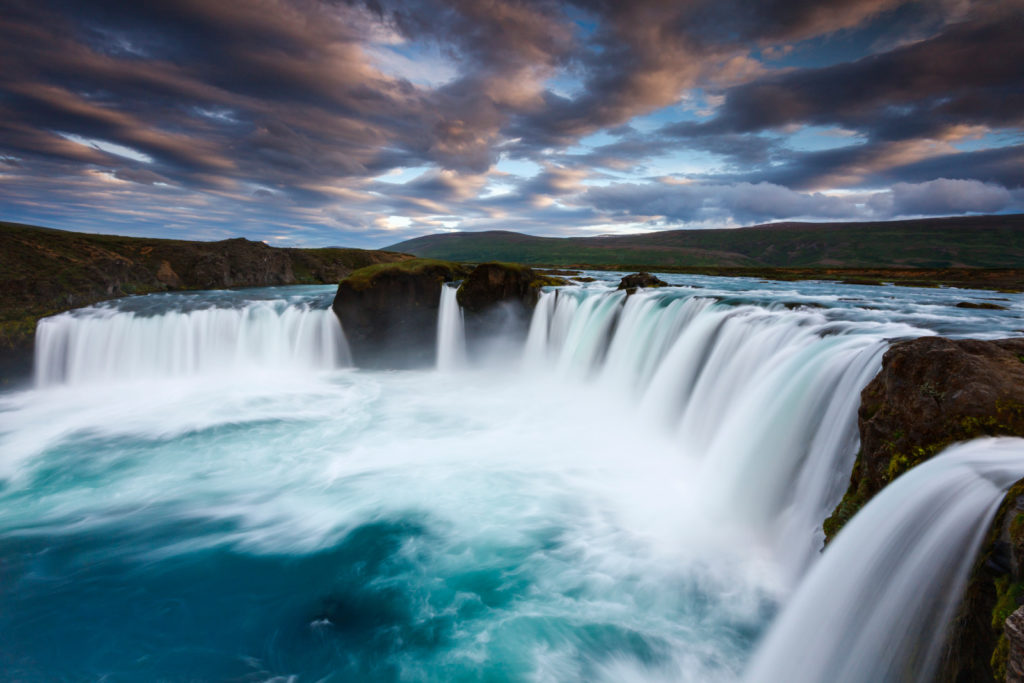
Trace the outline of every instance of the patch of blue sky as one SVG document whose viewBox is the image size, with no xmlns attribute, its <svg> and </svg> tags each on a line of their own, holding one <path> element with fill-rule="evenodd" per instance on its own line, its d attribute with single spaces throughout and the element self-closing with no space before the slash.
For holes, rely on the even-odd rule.
<svg viewBox="0 0 1024 683">
<path fill-rule="evenodd" d="M 593 36 L 597 30 L 599 23 L 597 16 L 580 8 L 568 4 L 563 10 L 565 15 L 576 27 L 578 37 L 585 39 Z"/>
<path fill-rule="evenodd" d="M 853 131 L 837 127 L 825 126 L 805 126 L 793 133 L 784 134 L 778 133 L 768 133 L 767 136 L 776 138 L 783 142 L 785 146 L 793 150 L 810 152 L 834 149 L 864 144 L 865 138 Z"/>
<path fill-rule="evenodd" d="M 706 115 L 701 114 L 708 106 L 704 99 L 703 93 L 697 94 L 697 91 L 692 91 L 684 102 L 663 107 L 647 114 L 630 119 L 629 125 L 639 131 L 645 133 L 653 132 L 667 125 L 682 122 L 701 122 L 710 116 L 710 112 Z M 695 97 L 700 99 L 691 99 Z"/>
<path fill-rule="evenodd" d="M 406 42 L 397 44 L 374 43 L 364 48 L 364 52 L 381 72 L 426 88 L 437 88 L 458 78 L 458 70 L 455 64 L 444 55 L 436 45 Z"/>
<path fill-rule="evenodd" d="M 972 152 L 1024 144 L 1024 131 L 1008 129 L 991 131 L 980 136 L 965 138 L 952 144 L 957 150 L 964 152 Z"/>
<path fill-rule="evenodd" d="M 506 173 L 515 176 L 526 178 L 534 176 L 539 173 L 542 169 L 540 165 L 532 161 L 518 158 L 513 159 L 506 156 L 502 156 L 498 163 L 494 165 L 493 169 L 501 173 Z"/>
<path fill-rule="evenodd" d="M 96 138 L 88 138 L 75 134 L 59 132 L 58 134 L 70 141 L 110 154 L 137 161 L 148 164 L 154 162 L 153 158 L 142 152 L 126 146 Z"/>
<path fill-rule="evenodd" d="M 599 147 L 616 143 L 619 139 L 619 136 L 613 135 L 603 130 L 580 138 L 576 143 L 565 150 L 565 153 L 570 155 L 581 154 L 585 154 Z"/>
<path fill-rule="evenodd" d="M 930 21 L 938 26 L 934 17 L 928 17 L 928 3 L 907 3 L 895 9 L 881 13 L 859 27 L 842 30 L 792 44 L 786 49 L 770 49 L 761 51 L 758 56 L 771 67 L 812 68 L 821 68 L 843 63 L 854 62 L 867 56 L 892 49 L 903 42 L 909 34 L 916 34 L 923 38 Z"/>
<path fill-rule="evenodd" d="M 648 159 L 638 164 L 637 172 L 650 176 L 661 176 L 676 175 L 683 176 L 704 175 L 718 173 L 723 171 L 723 161 L 721 156 L 710 152 L 699 150 L 681 149 L 683 150 L 673 150 L 669 153 Z"/>
<path fill-rule="evenodd" d="M 582 80 L 576 76 L 565 72 L 559 72 L 559 73 L 547 79 L 544 83 L 545 88 L 559 97 L 564 99 L 571 100 L 583 94 L 585 90 Z"/>
</svg>

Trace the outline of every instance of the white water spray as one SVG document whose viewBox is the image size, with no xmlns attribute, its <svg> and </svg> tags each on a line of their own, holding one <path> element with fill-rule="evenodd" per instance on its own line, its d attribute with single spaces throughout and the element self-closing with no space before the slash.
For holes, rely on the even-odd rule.
<svg viewBox="0 0 1024 683">
<path fill-rule="evenodd" d="M 885 681 L 931 681 L 949 623 L 960 601 L 965 582 L 987 528 L 1007 488 L 1024 475 L 1024 440 L 1004 438 L 979 440 L 954 446 L 889 484 L 852 519 L 831 544 L 782 612 L 755 656 L 746 678 L 749 683 L 840 681 L 850 683 Z"/>
<path fill-rule="evenodd" d="M 250 302 L 239 308 L 214 307 L 189 311 L 169 311 L 154 315 L 144 315 L 112 308 L 93 307 L 46 318 L 38 323 L 36 338 L 35 373 L 37 385 L 77 384 L 150 378 L 267 370 L 322 370 L 351 365 L 349 349 L 338 319 L 331 309 L 314 309 L 305 304 L 291 304 L 282 300 Z"/>
<path fill-rule="evenodd" d="M 772 548 L 790 583 L 796 581 L 822 545 L 821 523 L 841 496 L 857 448 L 856 413 L 860 390 L 878 370 L 888 336 L 928 333 L 899 325 L 881 326 L 829 321 L 821 312 L 722 305 L 684 290 L 641 291 L 626 299 L 623 291 L 563 290 L 542 295 L 532 320 L 525 351 L 526 367 L 548 366 L 558 374 L 572 378 L 590 378 L 637 403 L 654 424 L 673 431 L 684 455 L 700 463 L 694 488 L 694 503 L 719 524 L 729 524 Z"/>
<path fill-rule="evenodd" d="M 464 366 L 466 361 L 464 322 L 464 316 L 457 299 L 457 288 L 443 283 L 441 289 L 437 333 L 437 369 L 444 371 L 450 371 Z"/>
</svg>

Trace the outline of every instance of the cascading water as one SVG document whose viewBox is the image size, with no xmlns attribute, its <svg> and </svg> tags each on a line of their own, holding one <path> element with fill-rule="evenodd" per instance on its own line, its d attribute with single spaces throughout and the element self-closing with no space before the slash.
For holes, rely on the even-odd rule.
<svg viewBox="0 0 1024 683">
<path fill-rule="evenodd" d="M 464 366 L 466 359 L 465 338 L 463 314 L 457 299 L 457 287 L 442 283 L 438 317 L 437 340 L 437 369 L 444 371 L 453 370 Z"/>
<path fill-rule="evenodd" d="M 1024 439 L 981 439 L 954 447 L 916 467 L 883 489 L 837 536 L 776 621 L 754 659 L 746 680 L 750 683 L 841 681 L 848 683 L 887 681 L 932 681 L 948 625 L 959 604 L 966 579 L 988 526 L 1007 489 L 1024 475 Z"/>
<path fill-rule="evenodd" d="M 306 302 L 295 303 L 280 299 L 248 302 L 236 307 L 211 306 L 187 311 L 172 310 L 149 314 L 101 306 L 82 309 L 41 320 L 37 328 L 35 371 L 37 385 L 84 384 L 96 382 L 273 369 L 308 370 L 332 369 L 351 364 L 348 347 L 338 319 L 329 308 L 313 308 Z"/>
<path fill-rule="evenodd" d="M 847 531 L 815 566 L 822 522 L 846 484 L 855 449 L 858 393 L 877 369 L 888 339 L 929 334 L 1002 336 L 1019 327 L 1024 296 L 1009 295 L 1011 311 L 964 311 L 943 291 L 665 276 L 680 287 L 617 293 L 612 275 L 595 274 L 597 283 L 542 292 L 525 339 L 511 336 L 489 349 L 521 344 L 521 352 L 496 359 L 481 353 L 465 364 L 461 314 L 452 287 L 440 291 L 437 366 L 467 371 L 330 371 L 347 363 L 343 337 L 329 306 L 334 287 L 142 296 L 50 318 L 38 327 L 37 390 L 0 392 L 0 670 L 15 679 L 240 680 L 647 680 L 734 681 L 792 589 L 802 596 L 805 573 L 819 571 Z"/>
<path fill-rule="evenodd" d="M 910 328 L 896 324 L 882 328 L 832 321 L 816 311 L 767 310 L 756 306 L 726 307 L 684 291 L 649 290 L 636 293 L 623 302 L 625 292 L 566 290 L 541 294 L 525 348 L 525 365 L 536 368 L 548 361 L 562 376 L 593 376 L 600 385 L 629 395 L 654 421 L 672 428 L 685 455 L 699 462 L 699 506 L 720 523 L 737 525 L 773 547 L 794 580 L 821 546 L 820 524 L 841 497 L 856 450 L 856 413 L 860 390 L 879 369 L 886 337 L 912 333 Z"/>
</svg>

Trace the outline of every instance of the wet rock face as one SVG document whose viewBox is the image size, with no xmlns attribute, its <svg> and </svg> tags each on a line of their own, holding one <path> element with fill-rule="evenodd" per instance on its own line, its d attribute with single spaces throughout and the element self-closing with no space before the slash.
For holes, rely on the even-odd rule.
<svg viewBox="0 0 1024 683">
<path fill-rule="evenodd" d="M 384 367 L 403 368 L 429 365 L 433 362 L 436 352 L 437 319 L 442 283 L 454 281 L 465 276 L 466 270 L 457 264 L 416 260 L 402 263 L 373 266 L 359 270 L 340 282 L 332 307 L 342 324 L 355 364 L 364 367 Z"/>
<path fill-rule="evenodd" d="M 1024 683 L 1024 606 L 1013 612 L 1004 624 L 1004 629 L 1008 642 L 1008 657 L 1006 675 L 1006 683 Z"/>
<path fill-rule="evenodd" d="M 539 293 L 538 282 L 543 279 L 530 268 L 512 264 L 486 263 L 477 266 L 467 277 L 458 290 L 458 301 L 467 314 L 476 314 L 481 313 L 501 302 L 515 302 L 527 307 L 535 306 Z"/>
<path fill-rule="evenodd" d="M 525 337 L 531 313 L 538 300 L 541 287 L 549 285 L 564 285 L 567 281 L 552 275 L 539 273 L 525 266 L 506 263 L 484 263 L 475 267 L 464 280 L 457 293 L 458 302 L 465 312 L 465 330 L 468 344 L 473 347 L 490 338 L 500 336 L 507 340 L 520 336 Z"/>
<path fill-rule="evenodd" d="M 623 277 L 617 289 L 621 290 L 625 290 L 630 294 L 634 293 L 637 287 L 647 288 L 668 286 L 667 284 L 655 276 L 645 272 L 640 272 Z"/>
<path fill-rule="evenodd" d="M 846 494 L 824 525 L 827 538 L 832 538 L 853 515 L 890 481 L 954 443 L 984 436 L 1024 436 L 1024 338 L 986 341 L 926 337 L 893 344 L 884 356 L 882 370 L 862 392 L 859 419 L 861 447 Z M 937 680 L 962 682 L 1002 679 L 1007 667 L 1008 638 L 1001 638 L 1004 622 L 1024 598 L 1024 480 L 1012 486 L 994 519 L 966 587 L 959 611 L 952 624 Z"/>
<path fill-rule="evenodd" d="M 862 392 L 859 413 L 861 452 L 853 471 L 848 492 L 826 524 L 826 533 L 830 538 L 865 503 L 889 482 L 913 466 L 928 459 L 952 443 L 982 436 L 1024 435 L 1024 338 L 987 341 L 926 337 L 893 344 L 884 357 L 882 370 Z"/>
</svg>

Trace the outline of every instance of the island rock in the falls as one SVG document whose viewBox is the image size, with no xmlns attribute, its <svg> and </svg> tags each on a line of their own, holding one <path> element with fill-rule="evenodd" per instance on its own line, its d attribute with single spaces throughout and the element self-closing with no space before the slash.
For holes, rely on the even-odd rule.
<svg viewBox="0 0 1024 683">
<path fill-rule="evenodd" d="M 628 275 L 621 279 L 618 290 L 626 290 L 628 294 L 633 294 L 637 288 L 650 288 L 667 286 L 668 284 L 648 272 L 640 272 Z"/>
<path fill-rule="evenodd" d="M 559 277 L 540 273 L 522 264 L 491 262 L 477 265 L 460 286 L 457 293 L 457 300 L 465 314 L 465 333 L 467 345 L 471 348 L 482 348 L 497 339 L 523 341 L 527 332 L 532 311 L 539 298 L 541 287 L 563 285 L 567 282 Z"/>
<path fill-rule="evenodd" d="M 332 307 L 341 322 L 355 363 L 360 366 L 389 367 L 409 367 L 432 363 L 436 350 L 436 329 L 442 283 L 456 281 L 468 275 L 468 269 L 458 264 L 428 259 L 415 259 L 404 262 L 374 265 L 357 270 L 340 282 Z"/>
<path fill-rule="evenodd" d="M 1024 436 L 1024 338 L 983 341 L 926 337 L 893 344 L 884 356 L 881 371 L 862 392 L 859 413 L 860 449 L 845 496 L 823 526 L 830 540 L 852 516 L 890 481 L 954 443 L 984 436 Z M 1004 630 L 1004 623 L 1024 600 L 1024 479 L 1011 487 L 994 519 L 966 587 L 960 609 L 951 627 L 938 679 L 945 681 L 1004 680 L 1011 644 Z"/>
<path fill-rule="evenodd" d="M 470 315 L 483 313 L 499 304 L 506 303 L 519 304 L 527 308 L 532 308 L 538 299 L 541 286 L 564 285 L 566 281 L 557 277 L 538 273 L 530 268 L 519 264 L 491 262 L 478 265 L 470 273 L 459 288 L 457 298 L 461 307 Z"/>
</svg>

